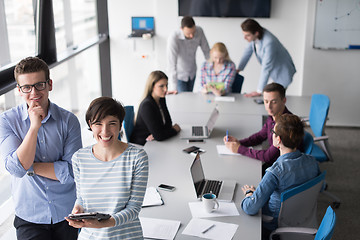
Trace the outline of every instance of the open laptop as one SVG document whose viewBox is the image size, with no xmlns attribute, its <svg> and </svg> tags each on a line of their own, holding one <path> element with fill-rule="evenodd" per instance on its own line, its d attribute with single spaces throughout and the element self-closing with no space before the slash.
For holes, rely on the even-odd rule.
<svg viewBox="0 0 360 240">
<path fill-rule="evenodd" d="M 204 126 L 181 126 L 182 130 L 180 132 L 180 138 L 183 139 L 202 139 L 209 138 L 212 131 L 214 127 L 216 121 L 219 115 L 219 110 L 215 107 L 211 114 L 209 119 L 206 125 Z"/>
<path fill-rule="evenodd" d="M 154 36 L 155 32 L 154 25 L 154 17 L 132 17 L 132 28 L 131 37 L 142 37 L 144 33 L 145 34 L 151 34 L 151 36 Z"/>
<path fill-rule="evenodd" d="M 233 198 L 234 193 L 236 184 L 236 180 L 209 180 L 205 179 L 205 177 L 200 158 L 199 152 L 196 156 L 190 169 L 196 193 L 198 199 L 202 199 L 201 198 L 203 194 L 212 192 L 216 195 L 218 200 L 221 201 L 231 202 Z"/>
</svg>

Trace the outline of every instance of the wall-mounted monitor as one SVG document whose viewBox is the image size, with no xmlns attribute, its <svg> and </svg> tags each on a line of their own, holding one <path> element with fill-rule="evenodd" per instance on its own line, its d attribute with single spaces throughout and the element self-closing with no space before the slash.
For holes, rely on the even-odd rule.
<svg viewBox="0 0 360 240">
<path fill-rule="evenodd" d="M 131 37 L 142 37 L 143 34 L 151 34 L 151 36 L 154 36 L 155 31 L 154 24 L 154 17 L 132 17 L 132 30 Z"/>
<path fill-rule="evenodd" d="M 270 18 L 271 0 L 178 0 L 179 10 L 179 16 L 192 16 L 215 17 L 237 17 Z"/>
</svg>

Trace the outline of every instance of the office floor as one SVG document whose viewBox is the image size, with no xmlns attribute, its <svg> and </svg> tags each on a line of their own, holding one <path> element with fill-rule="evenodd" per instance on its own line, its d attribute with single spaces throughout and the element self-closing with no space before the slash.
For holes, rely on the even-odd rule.
<svg viewBox="0 0 360 240">
<path fill-rule="evenodd" d="M 328 185 L 328 191 L 340 198 L 342 202 L 339 208 L 335 210 L 337 217 L 337 222 L 332 240 L 355 239 L 359 239 L 359 223 L 360 209 L 359 205 L 360 201 L 360 181 L 358 176 L 360 171 L 360 128 L 351 128 L 327 127 L 326 132 L 329 137 L 329 141 L 334 159 L 334 162 L 321 163 L 320 165 L 321 171 L 326 170 L 327 174 L 325 178 Z M 321 194 L 318 201 L 318 218 L 320 222 L 325 213 L 326 209 L 332 202 L 325 195 Z"/>
</svg>

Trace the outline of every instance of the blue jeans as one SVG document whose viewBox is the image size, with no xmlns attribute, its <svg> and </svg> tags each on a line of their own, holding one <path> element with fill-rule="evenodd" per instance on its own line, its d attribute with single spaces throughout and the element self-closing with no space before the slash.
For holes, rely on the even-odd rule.
<svg viewBox="0 0 360 240">
<path fill-rule="evenodd" d="M 177 90 L 179 93 L 182 92 L 192 92 L 193 90 L 195 80 L 195 76 L 193 79 L 189 78 L 189 80 L 187 82 L 180 80 L 177 81 Z"/>
</svg>

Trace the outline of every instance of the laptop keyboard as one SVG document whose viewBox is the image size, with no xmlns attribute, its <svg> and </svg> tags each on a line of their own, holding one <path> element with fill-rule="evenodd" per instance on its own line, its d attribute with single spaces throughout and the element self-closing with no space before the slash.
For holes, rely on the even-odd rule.
<svg viewBox="0 0 360 240">
<path fill-rule="evenodd" d="M 203 129 L 203 127 L 201 126 L 193 126 L 192 129 L 192 136 L 204 136 Z"/>
<path fill-rule="evenodd" d="M 207 182 L 206 186 L 204 190 L 204 195 L 205 193 L 209 193 L 211 192 L 217 196 L 218 198 L 219 194 L 219 193 L 222 183 L 221 181 L 211 180 L 207 180 Z"/>
</svg>

